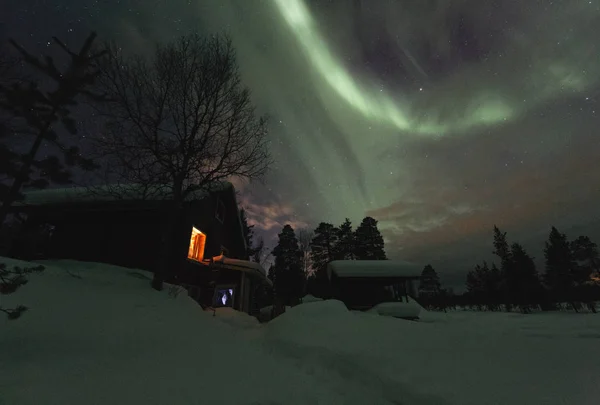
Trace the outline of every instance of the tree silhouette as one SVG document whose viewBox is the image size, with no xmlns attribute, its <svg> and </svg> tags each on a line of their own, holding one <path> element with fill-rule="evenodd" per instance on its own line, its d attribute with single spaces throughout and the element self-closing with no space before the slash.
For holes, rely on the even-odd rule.
<svg viewBox="0 0 600 405">
<path fill-rule="evenodd" d="M 476 265 L 475 269 L 467 273 L 466 283 L 468 299 L 471 304 L 475 304 L 480 309 L 484 306 L 493 311 L 499 310 L 502 296 L 502 272 L 493 264 L 491 269 L 484 260 L 483 265 Z"/>
<path fill-rule="evenodd" d="M 556 301 L 568 301 L 575 309 L 574 297 L 572 296 L 574 284 L 574 272 L 576 265 L 571 249 L 570 245 L 565 234 L 561 233 L 554 227 L 552 227 L 548 239 L 545 243 L 545 247 L 544 251 L 546 270 L 545 268 L 544 281 Z"/>
<path fill-rule="evenodd" d="M 514 281 L 512 295 L 516 304 L 520 307 L 523 312 L 530 312 L 530 307 L 540 302 L 541 298 L 542 288 L 537 270 L 533 259 L 525 250 L 523 246 L 517 243 L 511 245 L 512 268 Z"/>
<path fill-rule="evenodd" d="M 304 290 L 304 285 L 306 278 L 302 268 L 301 259 L 302 254 L 299 248 L 298 242 L 293 228 L 289 225 L 285 225 L 279 235 L 279 241 L 272 253 L 275 258 L 273 279 L 275 294 L 278 300 L 286 305 L 294 305 L 298 303 Z"/>
<path fill-rule="evenodd" d="M 493 254 L 499 257 L 500 261 L 500 270 L 502 275 L 504 299 L 508 310 L 517 303 L 518 297 L 518 278 L 515 272 L 512 255 L 509 244 L 506 237 L 506 232 L 501 232 L 497 226 L 494 226 L 493 244 L 494 248 Z"/>
<path fill-rule="evenodd" d="M 339 229 L 329 223 L 321 222 L 314 231 L 314 236 L 310 243 L 310 251 L 313 273 L 312 277 L 309 280 L 309 292 L 314 295 L 318 296 L 322 296 L 326 294 L 326 287 L 328 282 L 327 277 L 327 267 L 328 263 L 335 259 L 336 246 L 339 240 Z"/>
<path fill-rule="evenodd" d="M 585 236 L 581 236 L 569 243 L 570 245 L 573 259 L 576 263 L 574 275 L 574 282 L 577 284 L 582 284 L 590 281 L 592 274 L 599 271 L 600 267 L 600 257 L 597 244 L 591 241 L 589 237 Z"/>
<path fill-rule="evenodd" d="M 46 56 L 40 59 L 29 53 L 14 40 L 9 41 L 18 52 L 25 65 L 35 70 L 41 77 L 25 76 L 10 77 L 4 76 L 0 82 L 0 113 L 3 117 L 0 121 L 0 175 L 9 181 L 10 187 L 0 182 L 0 196 L 2 203 L 0 210 L 0 226 L 4 223 L 12 204 L 22 198 L 21 188 L 44 188 L 51 182 L 64 184 L 70 182 L 70 172 L 66 167 L 78 166 L 85 170 L 92 170 L 96 166 L 88 159 L 84 159 L 76 146 L 67 146 L 57 131 L 59 124 L 69 133 L 73 135 L 77 133 L 76 123 L 71 114 L 71 109 L 77 105 L 77 100 L 81 95 L 101 102 L 104 98 L 89 91 L 98 77 L 97 63 L 105 52 L 92 53 L 92 46 L 97 34 L 91 33 L 77 54 L 73 52 L 54 36 L 53 41 L 70 57 L 67 68 L 61 71 L 56 65 L 52 57 Z M 62 163 L 58 156 L 50 155 L 38 158 L 39 150 L 45 142 L 63 153 Z M 8 146 L 10 136 L 10 143 L 26 144 L 31 139 L 26 152 L 22 154 Z M 44 90 L 41 85 L 45 81 L 51 81 L 53 90 Z M 0 69 L 4 75 L 10 75 L 11 69 L 6 67 Z"/>
<path fill-rule="evenodd" d="M 355 243 L 356 247 L 355 251 L 357 260 L 383 260 L 387 259 L 384 248 L 384 241 L 382 236 L 377 227 L 377 221 L 371 217 L 365 217 L 355 231 Z"/>
<path fill-rule="evenodd" d="M 311 249 L 311 242 L 314 236 L 313 231 L 307 228 L 301 228 L 296 232 L 300 250 L 302 254 L 301 260 L 302 268 L 308 278 L 311 274 L 312 270 Z"/>
<path fill-rule="evenodd" d="M 355 235 L 353 231 L 351 222 L 347 217 L 344 222 L 340 225 L 338 235 L 338 242 L 335 247 L 335 251 L 334 256 L 336 260 L 352 260 L 356 259 L 355 251 L 356 247 L 356 242 Z"/>
<path fill-rule="evenodd" d="M 98 141 L 97 148 L 107 163 L 107 177 L 114 183 L 137 184 L 156 191 L 166 202 L 164 225 L 160 231 L 163 238 L 159 261 L 155 270 L 152 284 L 155 289 L 161 289 L 163 280 L 169 273 L 169 258 L 173 250 L 173 235 L 184 200 L 198 191 L 210 191 L 220 188 L 223 182 L 233 177 L 248 179 L 262 178 L 271 162 L 268 145 L 266 117 L 257 117 L 247 88 L 242 85 L 234 49 L 230 39 L 223 36 L 212 36 L 204 38 L 192 33 L 165 45 L 158 45 L 150 58 L 126 57 L 116 45 L 108 46 L 108 53 L 101 66 L 100 88 L 110 100 L 97 110 L 106 122 L 105 136 Z"/>
<path fill-rule="evenodd" d="M 11 270 L 5 263 L 0 263 L 0 295 L 7 295 L 13 293 L 28 282 L 27 276 L 33 273 L 37 273 L 44 270 L 44 266 L 39 266 L 24 268 L 15 265 Z M 28 308 L 22 304 L 14 308 L 5 308 L 0 305 L 0 312 L 4 312 L 7 316 L 9 320 L 14 320 L 19 318 Z"/>
<path fill-rule="evenodd" d="M 434 305 L 438 300 L 440 296 L 441 292 L 441 285 L 438 274 L 432 266 L 428 264 L 424 268 L 422 272 L 418 289 L 419 298 L 426 307 L 430 307 Z"/>
</svg>

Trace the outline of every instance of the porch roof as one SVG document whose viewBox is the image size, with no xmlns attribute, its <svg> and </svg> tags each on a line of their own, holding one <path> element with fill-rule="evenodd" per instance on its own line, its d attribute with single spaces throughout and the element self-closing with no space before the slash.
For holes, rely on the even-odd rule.
<svg viewBox="0 0 600 405">
<path fill-rule="evenodd" d="M 229 258 L 223 255 L 211 258 L 211 264 L 220 266 L 234 270 L 245 272 L 257 276 L 270 285 L 272 285 L 271 280 L 266 276 L 266 272 L 262 266 L 258 263 L 253 262 L 245 260 Z"/>
</svg>

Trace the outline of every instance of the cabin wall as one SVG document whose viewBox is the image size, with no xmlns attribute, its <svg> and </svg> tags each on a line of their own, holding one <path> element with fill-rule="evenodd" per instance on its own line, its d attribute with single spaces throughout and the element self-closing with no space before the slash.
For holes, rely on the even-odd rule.
<svg viewBox="0 0 600 405">
<path fill-rule="evenodd" d="M 24 259 L 69 259 L 98 262 L 153 271 L 158 263 L 163 241 L 162 233 L 168 214 L 163 203 L 144 201 L 121 201 L 117 202 L 67 204 L 27 207 L 29 233 L 24 233 L 11 252 L 12 256 Z M 227 189 L 202 200 L 188 203 L 179 214 L 174 234 L 173 250 L 169 259 L 172 275 L 182 282 L 188 282 L 193 279 L 198 267 L 187 259 L 192 227 L 196 227 L 206 235 L 204 257 L 208 259 L 221 254 L 224 248 L 227 257 L 245 259 L 244 239 L 238 217 L 238 210 L 233 189 Z M 33 238 L 46 223 L 52 225 L 52 235 Z M 217 219 L 216 215 L 219 198 L 224 204 L 223 222 Z"/>
<path fill-rule="evenodd" d="M 72 208 L 68 209 L 41 210 L 29 215 L 26 228 L 29 232 L 33 233 L 48 224 L 52 227 L 51 235 L 43 246 L 29 246 L 26 239 L 19 241 L 17 255 L 51 259 L 69 259 L 107 263 L 127 267 L 152 270 L 160 247 L 160 236 L 156 231 L 157 225 L 157 214 L 151 210 L 125 210 L 121 211 L 77 210 Z"/>
<path fill-rule="evenodd" d="M 226 256 L 231 258 L 248 259 L 244 257 L 245 251 L 242 231 L 239 225 L 238 212 L 238 208 L 231 190 L 226 190 L 215 194 L 209 198 L 191 203 L 186 208 L 186 213 L 184 222 L 181 230 L 188 242 L 182 244 L 180 250 L 181 254 L 185 253 L 186 257 L 192 227 L 195 227 L 206 235 L 206 242 L 204 254 L 204 258 L 210 258 L 225 253 Z M 217 208 L 219 199 L 223 202 L 225 209 L 222 223 L 217 217 Z"/>
<path fill-rule="evenodd" d="M 411 282 L 411 278 L 393 277 L 380 278 L 368 277 L 347 277 L 341 278 L 334 275 L 332 278 L 332 291 L 334 298 L 344 302 L 349 309 L 367 309 L 383 302 L 404 301 L 407 295 L 412 296 L 410 286 Z M 387 290 L 386 287 L 394 286 L 399 297 L 394 297 L 394 292 Z"/>
</svg>

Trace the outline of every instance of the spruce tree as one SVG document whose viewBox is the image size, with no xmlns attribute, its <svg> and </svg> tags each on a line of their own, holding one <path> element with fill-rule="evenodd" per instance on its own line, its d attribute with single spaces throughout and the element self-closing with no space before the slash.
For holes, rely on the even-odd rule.
<svg viewBox="0 0 600 405">
<path fill-rule="evenodd" d="M 326 282 L 327 277 L 326 272 L 328 263 L 335 259 L 336 247 L 337 249 L 339 238 L 339 229 L 335 227 L 331 224 L 322 222 L 318 226 L 314 231 L 314 235 L 310 243 L 310 254 L 315 281 L 318 283 Z"/>
<path fill-rule="evenodd" d="M 355 235 L 353 231 L 351 222 L 347 217 L 344 222 L 340 225 L 339 229 L 338 238 L 338 242 L 336 246 L 334 255 L 336 260 L 355 260 Z"/>
<path fill-rule="evenodd" d="M 13 293 L 28 282 L 27 276 L 33 273 L 38 273 L 44 270 L 43 266 L 38 266 L 26 268 L 22 268 L 18 266 L 14 266 L 11 270 L 5 263 L 0 263 L 0 295 L 7 295 Z M 14 308 L 6 308 L 0 305 L 0 311 L 6 314 L 9 320 L 14 320 L 19 318 L 28 308 L 22 304 Z"/>
<path fill-rule="evenodd" d="M 506 232 L 501 232 L 497 226 L 494 226 L 494 239 L 493 243 L 494 249 L 493 254 L 499 257 L 500 261 L 500 271 L 502 275 L 503 281 L 504 299 L 507 306 L 507 311 L 511 309 L 512 305 L 516 304 L 517 298 L 518 280 L 515 274 L 512 259 L 512 253 L 506 237 Z"/>
<path fill-rule="evenodd" d="M 2 119 L 0 158 L 0 174 L 8 177 L 10 186 L 0 187 L 0 196 L 2 203 L 0 210 L 0 225 L 4 223 L 12 204 L 22 198 L 21 190 L 28 187 L 43 188 L 51 182 L 64 183 L 70 182 L 70 171 L 65 167 L 78 165 L 87 171 L 96 167 L 91 161 L 82 158 L 77 147 L 65 145 L 57 130 L 59 123 L 68 132 L 74 136 L 77 132 L 76 123 L 71 113 L 72 107 L 76 105 L 79 96 L 85 96 L 96 101 L 105 101 L 102 97 L 92 93 L 90 89 L 99 74 L 95 65 L 105 52 L 92 53 L 92 47 L 96 34 L 92 33 L 87 39 L 78 53 L 71 52 L 59 39 L 54 38 L 55 42 L 70 58 L 67 68 L 62 71 L 56 66 L 52 57 L 46 56 L 42 59 L 33 56 L 13 40 L 9 42 L 17 50 L 24 65 L 32 68 L 42 76 L 38 78 L 31 77 L 0 81 L 0 111 L 9 119 Z M 20 144 L 28 143 L 22 139 L 31 135 L 31 143 L 24 154 L 10 148 L 7 141 L 8 136 L 17 137 Z M 44 143 L 52 145 L 64 155 L 63 163 L 56 155 L 44 156 L 41 160 L 38 156 L 41 147 Z M 51 91 L 44 90 L 40 84 L 48 80 L 55 86 Z"/>
<path fill-rule="evenodd" d="M 525 250 L 523 246 L 517 243 L 513 243 L 511 247 L 512 265 L 514 273 L 515 283 L 513 294 L 516 302 L 521 308 L 522 312 L 529 312 L 531 305 L 540 303 L 542 289 L 538 273 L 533 259 Z"/>
<path fill-rule="evenodd" d="M 583 284 L 590 281 L 593 274 L 598 272 L 600 268 L 600 257 L 597 244 L 591 241 L 589 237 L 585 236 L 579 236 L 577 239 L 573 240 L 570 244 L 573 259 L 576 263 L 574 278 L 575 284 Z"/>
<path fill-rule="evenodd" d="M 306 279 L 302 268 L 301 257 L 302 256 L 294 230 L 289 224 L 286 224 L 279 235 L 279 241 L 272 254 L 275 258 L 274 267 L 274 281 L 277 298 L 286 305 L 294 305 L 299 302 L 304 290 L 304 284 Z"/>
<path fill-rule="evenodd" d="M 441 286 L 438 274 L 432 266 L 428 264 L 424 268 L 421 275 L 420 280 L 418 291 L 419 297 L 424 305 L 428 307 L 432 306 L 437 300 L 441 292 Z"/>
<path fill-rule="evenodd" d="M 355 231 L 355 239 L 356 247 L 355 251 L 357 260 L 385 260 L 387 259 L 384 248 L 384 241 L 382 236 L 377 227 L 378 222 L 373 217 L 365 217 Z"/>
<path fill-rule="evenodd" d="M 545 254 L 545 269 L 544 280 L 555 300 L 561 301 L 566 300 L 573 303 L 573 298 L 571 295 L 574 284 L 574 270 L 576 266 L 571 249 L 570 244 L 565 234 L 561 233 L 553 226 L 548 239 L 545 243 L 544 256 Z"/>
<path fill-rule="evenodd" d="M 425 296 L 434 295 L 438 294 L 441 289 L 441 286 L 438 274 L 432 266 L 429 264 L 424 267 L 420 278 L 419 291 L 419 296 Z"/>
</svg>

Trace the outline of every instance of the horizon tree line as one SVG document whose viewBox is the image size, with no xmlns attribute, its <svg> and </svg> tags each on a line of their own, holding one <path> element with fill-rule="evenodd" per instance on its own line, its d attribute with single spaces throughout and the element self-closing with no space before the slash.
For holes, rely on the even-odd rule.
<svg viewBox="0 0 600 405">
<path fill-rule="evenodd" d="M 265 256 L 271 255 L 275 258 L 268 271 L 268 276 L 274 284 L 274 293 L 276 301 L 286 306 L 298 304 L 307 293 L 319 297 L 326 297 L 328 293 L 327 264 L 334 260 L 387 260 L 384 245 L 384 240 L 377 226 L 378 221 L 367 215 L 355 229 L 348 218 L 338 226 L 323 221 L 313 230 L 304 228 L 297 231 L 289 224 L 284 225 L 278 236 L 278 241 L 276 245 L 270 252 L 265 252 L 264 242 L 261 238 L 250 250 L 248 255 L 252 261 L 265 264 Z M 252 245 L 253 226 L 248 226 L 245 212 L 242 217 L 243 226 L 248 246 Z"/>
<path fill-rule="evenodd" d="M 447 306 L 453 307 L 460 306 L 492 311 L 517 309 L 523 313 L 529 313 L 535 310 L 554 310 L 565 302 L 578 313 L 584 307 L 596 313 L 595 302 L 600 300 L 600 257 L 597 244 L 591 241 L 589 237 L 581 235 L 571 241 L 553 225 L 544 246 L 544 267 L 543 272 L 538 271 L 534 259 L 520 243 L 509 243 L 505 232 L 494 226 L 493 235 L 493 254 L 499 258 L 499 264 L 483 262 L 467 273 L 465 282 L 466 292 L 458 296 L 441 288 L 437 273 L 429 264 L 423 271 L 420 288 L 420 299 L 428 307 L 434 309 L 443 309 Z"/>
</svg>

